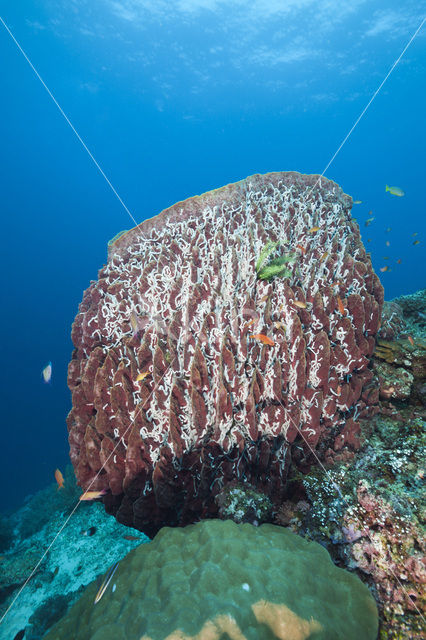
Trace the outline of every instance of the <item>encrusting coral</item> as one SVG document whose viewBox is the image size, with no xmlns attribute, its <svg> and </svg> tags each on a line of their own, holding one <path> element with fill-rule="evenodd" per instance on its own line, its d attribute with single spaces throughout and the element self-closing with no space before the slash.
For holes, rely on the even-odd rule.
<svg viewBox="0 0 426 640">
<path fill-rule="evenodd" d="M 68 418 L 70 454 L 80 486 L 109 492 L 102 499 L 109 513 L 152 536 L 163 524 L 181 525 L 218 514 L 215 497 L 230 481 L 247 482 L 276 502 L 282 499 L 290 463 L 306 470 L 320 458 L 328 460 L 349 458 L 358 447 L 359 416 L 372 416 L 376 410 L 379 391 L 368 366 L 375 344 L 384 292 L 362 244 L 357 223 L 351 217 L 352 200 L 334 183 L 324 178 L 291 172 L 257 175 L 175 205 L 110 242 L 108 263 L 85 293 L 71 333 L 75 347 L 68 375 L 73 407 Z"/>
</svg>

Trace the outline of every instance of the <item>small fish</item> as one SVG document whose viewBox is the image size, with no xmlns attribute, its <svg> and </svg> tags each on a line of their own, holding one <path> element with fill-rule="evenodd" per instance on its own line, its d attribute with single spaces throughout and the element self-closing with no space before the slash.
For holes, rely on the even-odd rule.
<svg viewBox="0 0 426 640">
<path fill-rule="evenodd" d="M 408 340 L 413 347 L 414 345 L 414 341 L 411 335 L 406 336 L 408 337 Z"/>
<path fill-rule="evenodd" d="M 134 541 L 141 540 L 142 538 L 137 536 L 129 535 L 125 535 L 122 537 L 126 540 L 130 541 Z"/>
<path fill-rule="evenodd" d="M 346 315 L 346 310 L 343 304 L 343 302 L 339 296 L 337 296 L 337 300 L 338 310 L 341 314 L 342 315 Z"/>
<path fill-rule="evenodd" d="M 294 300 L 293 302 L 295 306 L 299 307 L 297 308 L 305 309 L 307 307 L 306 303 L 302 301 Z"/>
<path fill-rule="evenodd" d="M 386 243 L 386 247 L 387 245 L 389 248 L 390 244 L 390 241 L 386 241 L 385 245 Z"/>
<path fill-rule="evenodd" d="M 320 258 L 320 262 L 322 262 L 328 257 L 329 253 L 326 251 L 325 251 Z"/>
<path fill-rule="evenodd" d="M 320 228 L 319 226 L 315 226 L 311 228 L 310 228 L 308 232 L 309 233 L 313 233 L 317 232 Z"/>
<path fill-rule="evenodd" d="M 149 371 L 147 371 L 140 373 L 136 378 L 136 382 L 139 382 L 144 380 L 150 373 Z"/>
<path fill-rule="evenodd" d="M 390 192 L 390 194 L 401 197 L 405 195 L 404 191 L 400 188 L 395 186 L 390 186 L 386 185 L 385 192 Z"/>
<path fill-rule="evenodd" d="M 420 244 L 420 240 L 415 240 L 413 243 L 413 245 L 417 245 Z"/>
<path fill-rule="evenodd" d="M 401 264 L 402 260 L 401 259 L 397 259 L 396 263 L 397 261 L 397 264 Z"/>
<path fill-rule="evenodd" d="M 391 258 L 388 256 L 383 256 L 383 260 L 388 260 Z"/>
<path fill-rule="evenodd" d="M 256 320 L 254 318 L 252 319 L 245 324 L 245 327 L 248 327 L 252 325 Z"/>
<path fill-rule="evenodd" d="M 90 501 L 98 498 L 106 494 L 108 490 L 102 489 L 104 490 L 96 491 L 87 491 L 82 494 L 79 498 L 80 501 Z"/>
<path fill-rule="evenodd" d="M 275 321 L 274 324 L 275 328 L 280 329 L 286 330 L 286 326 L 280 321 Z"/>
<path fill-rule="evenodd" d="M 96 532 L 97 529 L 94 525 L 86 530 L 81 532 L 82 534 L 82 535 L 90 537 L 91 536 Z"/>
<path fill-rule="evenodd" d="M 367 242 L 371 242 L 372 240 L 373 239 L 369 238 L 368 237 Z"/>
<path fill-rule="evenodd" d="M 368 227 L 375 218 L 373 217 L 368 218 L 365 222 L 365 226 Z"/>
<path fill-rule="evenodd" d="M 340 396 L 342 392 L 342 388 L 339 384 L 336 390 L 337 395 Z"/>
<path fill-rule="evenodd" d="M 148 323 L 147 314 L 140 315 L 136 314 L 136 312 L 132 310 L 130 314 L 130 324 L 132 329 L 132 333 L 133 337 L 137 335 L 139 331 L 144 330 Z"/>
<path fill-rule="evenodd" d="M 353 203 L 354 205 L 358 205 L 362 203 L 362 201 L 360 200 L 357 200 L 353 201 Z"/>
<path fill-rule="evenodd" d="M 412 237 L 414 237 L 418 235 L 418 232 L 414 232 L 412 235 Z"/>
<path fill-rule="evenodd" d="M 269 294 L 267 294 L 261 298 L 259 302 L 262 303 L 267 301 L 269 297 Z"/>
<path fill-rule="evenodd" d="M 390 232 L 391 231 L 391 227 L 388 227 L 386 230 L 386 232 Z"/>
<path fill-rule="evenodd" d="M 270 338 L 264 334 L 251 334 L 250 337 L 259 341 L 266 345 L 270 346 L 274 346 L 275 342 Z"/>
<path fill-rule="evenodd" d="M 54 473 L 54 475 L 58 485 L 57 490 L 58 490 L 64 487 L 64 479 L 63 475 L 59 469 L 56 469 Z"/>
<path fill-rule="evenodd" d="M 50 362 L 43 368 L 42 373 L 43 381 L 46 383 L 50 383 L 52 375 L 52 363 Z"/>
<path fill-rule="evenodd" d="M 100 600 L 103 596 L 104 595 L 109 584 L 119 564 L 119 562 L 118 562 L 111 566 L 106 575 L 102 583 L 100 588 L 97 593 L 94 602 L 95 604 L 100 601 Z"/>
<path fill-rule="evenodd" d="M 383 272 L 389 271 L 389 266 L 387 265 L 383 266 L 385 267 L 380 268 L 380 271 Z"/>
<path fill-rule="evenodd" d="M 299 244 L 295 246 L 297 247 L 295 248 L 297 248 L 301 251 L 303 255 L 306 254 L 306 248 Z"/>
</svg>

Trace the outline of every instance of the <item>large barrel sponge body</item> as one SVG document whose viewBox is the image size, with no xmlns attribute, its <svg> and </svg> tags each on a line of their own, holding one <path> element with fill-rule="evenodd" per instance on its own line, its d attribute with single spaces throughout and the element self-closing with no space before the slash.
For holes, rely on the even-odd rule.
<svg viewBox="0 0 426 640">
<path fill-rule="evenodd" d="M 302 640 L 309 639 L 315 640 L 373 640 L 377 637 L 378 619 L 376 604 L 367 587 L 354 575 L 335 566 L 324 548 L 283 528 L 268 524 L 257 527 L 250 524 L 237 524 L 232 521 L 208 520 L 182 528 L 163 528 L 151 543 L 141 545 L 128 554 L 120 563 L 102 599 L 94 605 L 98 584 L 92 583 L 65 617 L 45 636 L 45 640 L 198 640 Z"/>
</svg>

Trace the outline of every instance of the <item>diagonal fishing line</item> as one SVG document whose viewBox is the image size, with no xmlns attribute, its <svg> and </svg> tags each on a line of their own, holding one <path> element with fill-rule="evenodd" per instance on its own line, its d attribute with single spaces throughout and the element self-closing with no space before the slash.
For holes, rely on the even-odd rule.
<svg viewBox="0 0 426 640">
<path fill-rule="evenodd" d="M 78 133 L 28 57 L 0 15 L 0 20 L 24 57 L 50 96 L 70 127 L 121 204 L 141 233 L 140 223 L 138 224 L 133 216 Z M 375 98 L 411 43 L 426 21 L 425 17 L 381 83 L 328 163 L 312 189 L 316 186 L 336 157 Z M 3 615 L 0 619 L 0 624 L 36 571 L 52 546 L 80 504 L 79 500 L 34 568 Z M 307 446 L 321 468 L 330 481 L 332 486 L 336 487 L 340 497 L 347 507 L 349 506 L 338 486 L 317 455 L 291 416 L 288 416 L 291 422 Z M 146 401 L 139 406 L 132 421 L 124 433 L 123 438 L 135 424 L 136 418 L 148 402 L 168 371 L 177 356 L 175 356 L 151 392 Z M 85 491 L 90 490 L 103 469 L 121 443 L 121 438 L 111 452 Z M 411 601 L 404 587 L 390 567 L 391 572 L 410 602 L 419 614 L 423 618 L 415 603 Z M 278 403 L 286 410 L 280 399 L 276 396 Z M 367 534 L 367 538 L 372 542 Z"/>
<path fill-rule="evenodd" d="M 340 151 L 349 138 L 364 115 L 376 97 L 391 74 L 423 26 L 426 20 L 426 17 L 425 17 L 411 37 L 400 54 L 394 62 L 386 75 L 368 102 L 343 140 L 323 170 L 313 188 L 317 185 L 321 177 L 323 176 L 337 156 Z"/>
<path fill-rule="evenodd" d="M 1 16 L 0 15 L 0 20 L 14 42 L 49 95 L 58 109 L 89 156 L 102 176 L 105 180 L 116 197 L 131 219 L 137 228 L 139 225 L 111 182 L 85 143 L 68 117 L 50 90 L 14 35 Z"/>
</svg>

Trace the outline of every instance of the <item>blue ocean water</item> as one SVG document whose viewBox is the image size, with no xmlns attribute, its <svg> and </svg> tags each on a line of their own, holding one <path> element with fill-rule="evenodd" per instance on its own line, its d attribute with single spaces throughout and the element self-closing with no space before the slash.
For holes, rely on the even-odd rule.
<svg viewBox="0 0 426 640">
<path fill-rule="evenodd" d="M 227 2 L 216 0 L 182 0 L 178 2 L 131 0 L 11 2 L 2 3 L 1 16 L 138 223 L 175 202 L 254 174 L 280 170 L 321 173 L 419 26 L 426 11 L 426 2 L 369 1 Z M 71 405 L 65 377 L 72 350 L 70 329 L 84 291 L 106 260 L 107 241 L 120 231 L 135 225 L 92 161 L 6 29 L 0 23 L 0 48 L 2 99 L 0 103 L 2 227 L 1 273 L 2 277 L 2 383 L 1 511 L 20 505 L 25 497 L 52 481 L 55 467 L 64 468 L 69 459 L 65 419 Z M 424 288 L 425 204 L 426 27 L 423 26 L 325 173 L 360 203 L 353 210 L 388 299 Z M 40 371 L 51 360 L 54 369 L 50 385 L 43 384 Z M 385 192 L 385 184 L 402 187 L 406 196 L 399 198 Z M 391 270 L 379 272 L 387 263 Z"/>
</svg>

